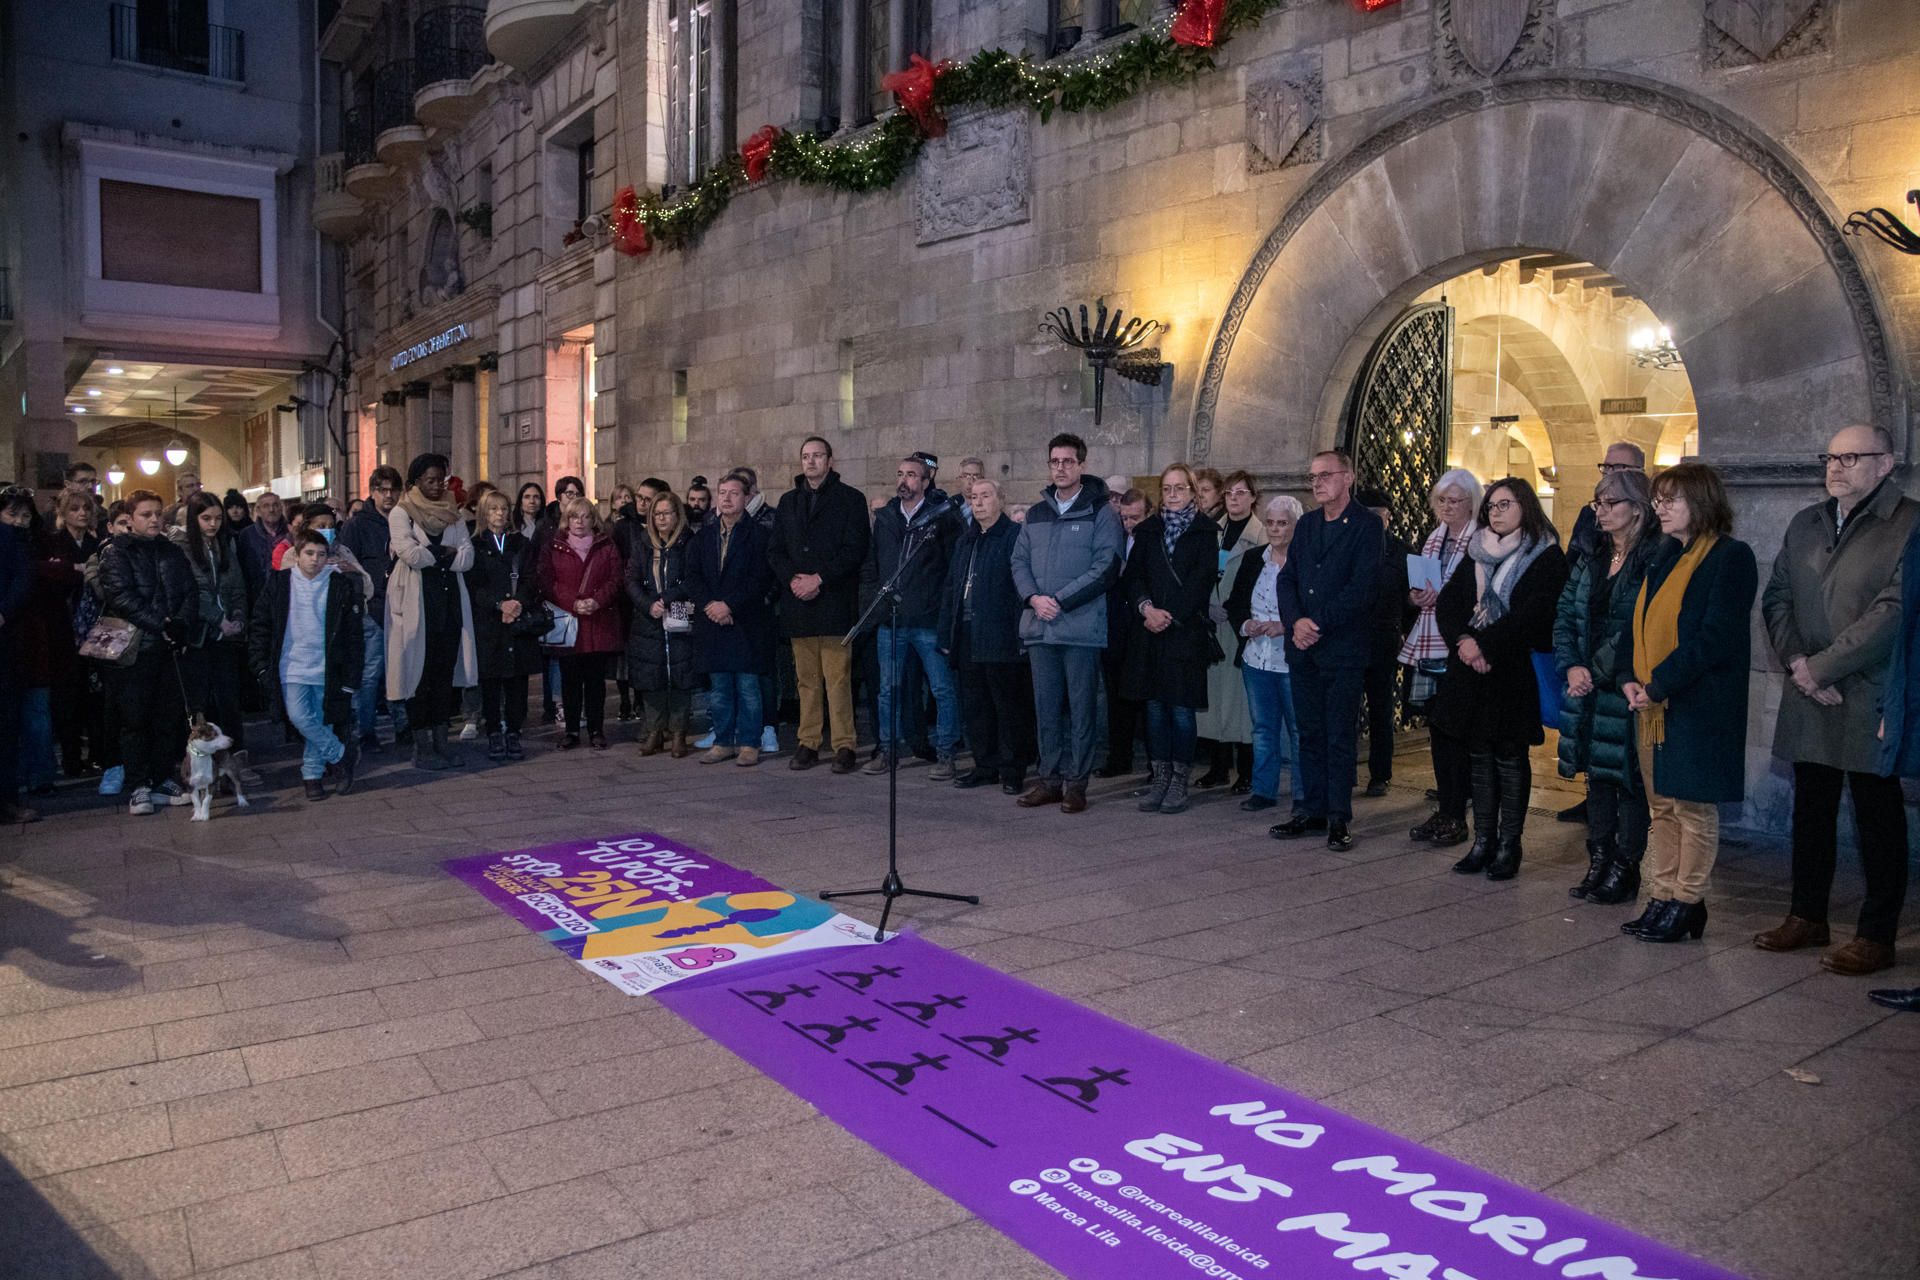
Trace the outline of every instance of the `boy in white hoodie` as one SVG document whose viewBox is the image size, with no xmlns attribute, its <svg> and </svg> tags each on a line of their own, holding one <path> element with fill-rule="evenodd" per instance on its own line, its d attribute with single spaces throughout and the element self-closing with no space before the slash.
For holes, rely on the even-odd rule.
<svg viewBox="0 0 1920 1280">
<path fill-rule="evenodd" d="M 307 799 L 320 801 L 328 794 L 322 781 L 330 771 L 337 771 L 340 792 L 351 790 L 356 755 L 334 726 L 350 723 L 352 702 L 362 661 L 364 592 L 361 582 L 329 561 L 329 545 L 317 530 L 304 529 L 296 534 L 282 570 L 274 571 L 263 588 L 252 626 L 253 667 L 263 686 L 279 690 L 286 716 L 305 741 L 301 772 Z"/>
</svg>

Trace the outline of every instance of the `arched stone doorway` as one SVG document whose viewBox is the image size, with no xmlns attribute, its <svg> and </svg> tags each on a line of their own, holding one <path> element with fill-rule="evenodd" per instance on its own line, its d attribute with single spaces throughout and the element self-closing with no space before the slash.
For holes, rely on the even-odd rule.
<svg viewBox="0 0 1920 1280">
<path fill-rule="evenodd" d="M 1776 476 L 1814 451 L 1825 424 L 1870 420 L 1905 440 L 1904 399 L 1878 312 L 1852 251 L 1799 175 L 1760 135 L 1702 101 L 1634 79 L 1546 73 L 1436 100 L 1381 130 L 1317 174 L 1252 258 L 1215 333 L 1195 394 L 1188 455 L 1196 459 L 1258 460 L 1268 472 L 1291 473 L 1336 436 L 1346 389 L 1377 335 L 1417 295 L 1463 270 L 1531 248 L 1563 253 L 1607 268 L 1671 325 L 1699 403 L 1701 451 L 1711 460 Z"/>
</svg>

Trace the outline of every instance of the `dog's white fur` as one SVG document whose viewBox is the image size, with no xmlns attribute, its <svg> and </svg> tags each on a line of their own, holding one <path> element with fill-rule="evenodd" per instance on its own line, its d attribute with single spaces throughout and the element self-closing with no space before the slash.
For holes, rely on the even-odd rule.
<svg viewBox="0 0 1920 1280">
<path fill-rule="evenodd" d="M 244 794 L 238 768 L 231 755 L 232 741 L 217 725 L 197 717 L 186 746 L 185 772 L 193 803 L 192 821 L 207 821 L 210 817 L 210 806 L 216 782 L 223 776 L 232 784 L 238 807 L 247 807 L 249 803 Z"/>
</svg>

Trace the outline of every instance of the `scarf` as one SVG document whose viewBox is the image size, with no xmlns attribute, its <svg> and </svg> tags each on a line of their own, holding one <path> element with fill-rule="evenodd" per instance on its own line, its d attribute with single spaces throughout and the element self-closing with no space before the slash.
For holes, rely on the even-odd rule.
<svg viewBox="0 0 1920 1280">
<path fill-rule="evenodd" d="M 585 535 L 574 535 L 570 533 L 566 535 L 566 542 L 569 548 L 585 562 L 588 558 L 595 540 L 592 533 Z"/>
<path fill-rule="evenodd" d="M 1164 509 L 1161 513 L 1163 524 L 1163 540 L 1164 548 L 1170 555 L 1178 541 L 1190 528 L 1197 514 L 1196 508 L 1191 504 L 1185 508 L 1178 510 Z"/>
<path fill-rule="evenodd" d="M 437 502 L 427 500 L 417 486 L 409 489 L 397 504 L 405 510 L 414 523 L 422 528 L 431 537 L 437 537 L 456 521 L 462 519 L 460 509 L 450 498 L 444 497 Z"/>
<path fill-rule="evenodd" d="M 1634 677 L 1642 685 L 1649 684 L 1657 667 L 1678 648 L 1678 620 L 1684 597 L 1692 576 L 1717 540 L 1714 534 L 1701 534 L 1684 550 L 1665 579 L 1649 600 L 1649 582 L 1643 579 L 1633 613 Z M 1664 702 L 1659 702 L 1640 713 L 1651 743 L 1658 744 L 1664 741 Z"/>
<path fill-rule="evenodd" d="M 1482 531 L 1468 543 L 1467 553 L 1475 563 L 1478 598 L 1469 626 L 1481 629 L 1499 621 L 1509 613 L 1513 588 L 1531 564 L 1549 545 L 1549 539 L 1527 540 L 1523 531 L 1518 529 L 1502 538 L 1489 528 Z"/>
<path fill-rule="evenodd" d="M 1398 656 L 1400 664 L 1412 666 L 1424 662 L 1444 661 L 1448 655 L 1448 649 L 1438 629 L 1435 606 L 1422 609 Z M 1478 531 L 1470 522 L 1458 538 L 1451 536 L 1448 526 L 1442 522 L 1430 533 L 1423 546 L 1421 555 L 1441 561 L 1441 580 L 1443 584 L 1450 579 L 1467 547 Z"/>
</svg>

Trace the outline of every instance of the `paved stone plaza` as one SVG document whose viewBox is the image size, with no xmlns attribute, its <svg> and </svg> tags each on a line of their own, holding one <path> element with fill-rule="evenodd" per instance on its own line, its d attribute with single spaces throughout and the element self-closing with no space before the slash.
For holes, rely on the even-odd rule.
<svg viewBox="0 0 1920 1280">
<path fill-rule="evenodd" d="M 286 1280 L 791 1276 L 1010 1277 L 1052 1274 L 1016 1246 L 656 1005 L 594 980 L 437 869 L 442 857 L 655 828 L 802 892 L 877 880 L 885 833 L 884 779 L 790 773 L 784 755 L 754 771 L 638 757 L 624 741 L 608 754 L 537 752 L 525 765 L 431 779 L 385 764 L 353 796 L 305 804 L 284 753 L 266 767 L 276 792 L 196 826 L 183 808 L 138 821 L 85 792 L 57 796 L 40 825 L 1 831 L 0 1146 L 10 1166 L 0 1224 L 0 1274 L 46 1280 L 96 1276 Z M 1277 843 L 1218 791 L 1183 818 L 1141 817 L 1116 782 L 1097 785 L 1086 816 L 1021 811 L 995 790 L 965 793 L 902 773 L 909 883 L 982 894 L 983 906 L 916 908 L 915 923 L 929 938 L 1457 1157 L 1758 1279 L 1906 1278 L 1920 1270 L 1920 1020 L 1869 1005 L 1868 986 L 1920 984 L 1920 964 L 1863 983 L 1823 975 L 1814 955 L 1764 956 L 1745 941 L 1784 910 L 1785 853 L 1769 845 L 1726 850 L 1705 943 L 1650 947 L 1616 935 L 1626 910 L 1569 903 L 1580 830 L 1536 815 L 1522 878 L 1505 886 L 1448 874 L 1449 854 L 1409 846 L 1403 832 L 1424 810 L 1413 758 L 1388 800 L 1362 801 L 1353 853 Z"/>
</svg>

